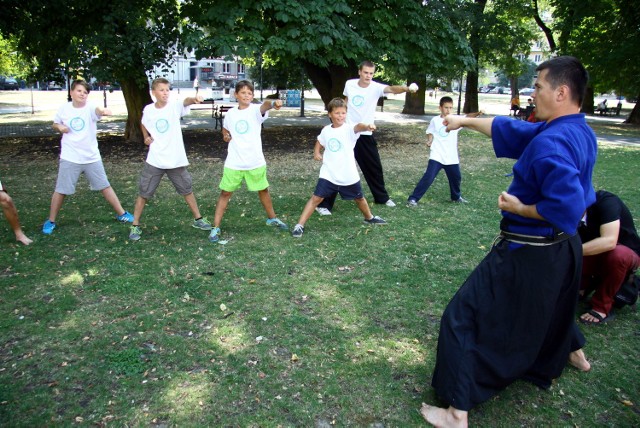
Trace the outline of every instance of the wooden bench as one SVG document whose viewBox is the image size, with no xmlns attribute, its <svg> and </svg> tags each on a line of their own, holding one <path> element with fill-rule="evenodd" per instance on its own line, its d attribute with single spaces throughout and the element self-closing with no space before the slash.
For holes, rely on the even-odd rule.
<svg viewBox="0 0 640 428">
<path fill-rule="evenodd" d="M 221 130 L 223 126 L 224 115 L 225 117 L 226 112 L 233 108 L 233 106 L 227 105 L 215 104 L 212 109 L 212 116 L 215 120 L 215 129 L 218 129 L 219 125 Z"/>
</svg>

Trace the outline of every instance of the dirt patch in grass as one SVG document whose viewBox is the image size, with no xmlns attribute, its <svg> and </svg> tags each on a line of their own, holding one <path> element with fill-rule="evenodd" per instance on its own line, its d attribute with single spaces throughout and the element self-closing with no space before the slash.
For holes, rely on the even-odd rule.
<svg viewBox="0 0 640 428">
<path fill-rule="evenodd" d="M 314 145 L 321 128 L 313 126 L 302 126 L 298 127 L 282 127 L 262 129 L 263 151 L 267 153 L 280 154 L 293 153 L 308 153 L 313 150 Z M 27 160 L 47 159 L 58 155 L 60 150 L 60 136 L 47 136 L 45 137 L 29 137 L 9 138 L 0 140 L 0 156 L 6 159 L 10 158 L 18 161 Z M 213 130 L 196 129 L 182 131 L 188 158 L 226 158 L 227 145 L 222 139 L 221 132 Z M 101 153 L 104 158 L 111 161 L 137 159 L 146 155 L 147 148 L 142 144 L 127 143 L 121 134 L 101 134 L 98 138 Z M 398 136 L 394 134 L 392 130 L 384 130 L 377 133 L 378 141 L 397 141 Z"/>
</svg>

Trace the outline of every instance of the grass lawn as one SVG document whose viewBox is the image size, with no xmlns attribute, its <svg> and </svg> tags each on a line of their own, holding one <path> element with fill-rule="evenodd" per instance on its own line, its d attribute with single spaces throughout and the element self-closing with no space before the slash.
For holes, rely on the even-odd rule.
<svg viewBox="0 0 640 428">
<path fill-rule="evenodd" d="M 488 250 L 498 230 L 497 194 L 509 186 L 512 161 L 495 159 L 488 138 L 466 131 L 460 133 L 463 196 L 471 202 L 466 205 L 449 203 L 447 178 L 442 173 L 416 209 L 405 208 L 404 202 L 423 172 L 427 158 L 422 127 L 397 125 L 381 130 L 380 149 L 389 190 L 399 207 L 373 206 L 373 213 L 388 220 L 388 226 L 365 227 L 354 203 L 339 200 L 332 217 L 312 217 L 301 240 L 268 227 L 256 194 L 241 190 L 234 194 L 222 225 L 224 245 L 208 243 L 207 232 L 192 229 L 188 207 L 166 179 L 144 212 L 142 240 L 130 243 L 127 227 L 116 222 L 108 204 L 82 180 L 77 193 L 66 200 L 53 236 L 41 235 L 40 226 L 47 214 L 57 171 L 57 158 L 17 162 L 7 155 L 0 160 L 1 179 L 13 196 L 28 235 L 36 241 L 29 248 L 17 245 L 4 221 L 0 234 L 0 426 L 96 425 L 101 426 L 423 426 L 418 410 L 421 402 L 438 403 L 430 386 L 441 314 L 451 297 Z M 588 341 L 585 349 L 593 370 L 585 374 L 569 367 L 548 392 L 520 381 L 469 414 L 475 426 L 640 426 L 640 385 L 637 369 L 640 315 L 625 307 L 608 326 L 581 327 Z M 306 153 L 267 155 L 273 203 L 280 218 L 293 227 L 315 185 L 320 164 L 312 160 L 312 140 Z M 601 146 L 593 184 L 619 194 L 639 220 L 640 147 Z M 201 210 L 212 218 L 223 163 L 199 158 L 190 167 Z M 109 177 L 125 208 L 132 211 L 141 164 L 138 158 L 125 161 L 104 159 Z"/>
</svg>

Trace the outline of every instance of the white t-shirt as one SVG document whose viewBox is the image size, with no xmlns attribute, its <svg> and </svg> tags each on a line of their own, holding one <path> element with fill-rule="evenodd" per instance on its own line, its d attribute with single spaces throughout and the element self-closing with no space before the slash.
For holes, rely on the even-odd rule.
<svg viewBox="0 0 640 428">
<path fill-rule="evenodd" d="M 357 123 L 374 124 L 375 110 L 377 105 L 378 99 L 384 95 L 384 89 L 388 86 L 383 84 L 373 81 L 365 88 L 358 86 L 359 79 L 351 79 L 346 82 L 343 93 L 348 99 L 347 121 L 357 124 Z M 372 131 L 367 131 L 360 133 L 363 135 L 371 135 Z"/>
<path fill-rule="evenodd" d="M 435 116 L 431 121 L 425 133 L 433 135 L 433 140 L 430 152 L 430 159 L 445 165 L 459 164 L 458 147 L 458 140 L 457 136 L 460 129 L 447 132 L 446 129 L 446 125 L 443 124 L 444 118 L 440 116 Z"/>
<path fill-rule="evenodd" d="M 185 149 L 180 122 L 180 118 L 190 112 L 190 106 L 185 107 L 183 99 L 175 101 L 170 101 L 162 108 L 157 108 L 154 103 L 148 105 L 143 109 L 142 123 L 145 127 L 153 139 L 153 141 L 149 146 L 149 150 L 146 162 L 159 169 L 172 169 L 189 165 Z"/>
<path fill-rule="evenodd" d="M 231 169 L 238 170 L 251 170 L 266 165 L 266 161 L 264 157 L 262 149 L 261 130 L 261 125 L 268 117 L 268 110 L 263 117 L 260 111 L 261 104 L 251 104 L 246 108 L 241 110 L 237 106 L 226 113 L 223 126 L 231 135 L 231 139 L 228 146 L 228 153 L 224 166 Z"/>
<path fill-rule="evenodd" d="M 86 164 L 96 162 L 101 160 L 96 134 L 97 134 L 97 121 L 101 118 L 96 113 L 96 106 L 87 102 L 84 107 L 75 108 L 72 102 L 68 102 L 59 108 L 54 118 L 54 123 L 64 125 L 68 127 L 70 132 L 62 134 L 60 159 L 79 164 Z"/>
<path fill-rule="evenodd" d="M 354 150 L 355 145 L 360 133 L 354 133 L 354 124 L 347 121 L 342 126 L 335 128 L 330 125 L 325 126 L 318 137 L 318 142 L 324 147 L 323 162 L 320 171 L 319 177 L 327 180 L 336 185 L 347 186 L 357 183 L 360 179 L 356 165 Z"/>
</svg>

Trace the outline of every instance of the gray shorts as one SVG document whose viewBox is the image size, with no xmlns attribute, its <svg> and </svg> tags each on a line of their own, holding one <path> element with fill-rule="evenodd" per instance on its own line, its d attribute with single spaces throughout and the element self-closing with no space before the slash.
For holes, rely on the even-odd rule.
<svg viewBox="0 0 640 428">
<path fill-rule="evenodd" d="M 146 199 L 152 198 L 164 174 L 166 174 L 174 186 L 178 194 L 185 196 L 192 193 L 192 178 L 186 167 L 182 167 L 171 169 L 163 169 L 157 168 L 145 162 L 143 170 L 140 177 L 139 186 L 139 195 Z"/>
<path fill-rule="evenodd" d="M 76 186 L 80 176 L 83 172 L 89 182 L 91 190 L 98 191 L 104 190 L 110 186 L 103 164 L 101 160 L 96 162 L 85 164 L 79 164 L 61 159 L 59 160 L 59 168 L 55 192 L 65 195 L 71 195 L 75 193 Z"/>
</svg>

